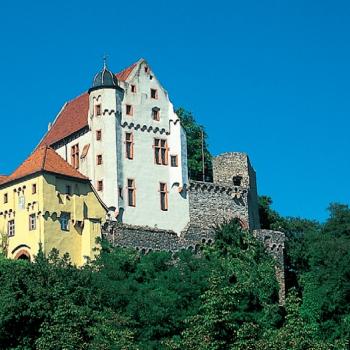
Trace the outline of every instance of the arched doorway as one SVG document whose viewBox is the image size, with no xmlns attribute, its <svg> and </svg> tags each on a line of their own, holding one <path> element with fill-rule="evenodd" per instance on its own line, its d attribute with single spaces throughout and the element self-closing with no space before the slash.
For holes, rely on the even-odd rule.
<svg viewBox="0 0 350 350">
<path fill-rule="evenodd" d="M 23 249 L 19 251 L 18 251 L 16 255 L 15 256 L 15 260 L 22 260 L 31 261 L 31 257 L 28 251 Z"/>
</svg>

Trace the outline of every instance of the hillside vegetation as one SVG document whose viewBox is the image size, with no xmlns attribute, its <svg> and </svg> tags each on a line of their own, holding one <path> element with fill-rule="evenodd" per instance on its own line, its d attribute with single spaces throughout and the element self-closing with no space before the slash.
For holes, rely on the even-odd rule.
<svg viewBox="0 0 350 350">
<path fill-rule="evenodd" d="M 285 307 L 279 307 L 277 297 L 278 287 L 275 277 L 274 262 L 261 245 L 249 232 L 243 231 L 233 222 L 218 229 L 215 243 L 210 246 L 203 246 L 199 255 L 186 250 L 174 256 L 165 252 L 153 252 L 144 256 L 137 251 L 110 247 L 107 242 L 102 242 L 102 252 L 97 259 L 79 270 L 71 265 L 68 257 L 60 259 L 54 250 L 48 258 L 39 253 L 34 263 L 0 259 L 0 343 L 2 349 L 208 349 L 348 349 L 350 326 L 350 209 L 344 205 L 334 204 L 330 206 L 330 216 L 324 225 L 314 222 L 293 218 L 283 218 L 269 208 L 265 197 L 261 208 L 270 227 L 282 227 L 288 235 L 287 258 L 287 302 Z"/>
</svg>

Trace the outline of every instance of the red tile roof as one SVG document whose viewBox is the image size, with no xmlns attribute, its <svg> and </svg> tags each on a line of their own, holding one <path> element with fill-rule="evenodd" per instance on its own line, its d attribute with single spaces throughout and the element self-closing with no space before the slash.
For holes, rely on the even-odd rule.
<svg viewBox="0 0 350 350">
<path fill-rule="evenodd" d="M 68 102 L 63 108 L 57 117 L 52 126 L 41 141 L 38 147 L 45 145 L 50 146 L 76 132 L 89 125 L 88 124 L 89 96 L 87 92 L 74 99 Z M 129 76 L 133 70 L 136 66 L 138 62 L 137 62 L 120 72 L 116 74 L 117 80 L 125 81 Z"/>
<path fill-rule="evenodd" d="M 85 93 L 74 99 L 70 101 L 64 106 L 51 128 L 47 133 L 40 143 L 39 147 L 43 145 L 51 145 L 76 132 L 88 125 L 89 93 Z"/>
<path fill-rule="evenodd" d="M 4 175 L 0 175 L 0 184 L 5 181 L 8 176 Z"/>
<path fill-rule="evenodd" d="M 121 72 L 115 74 L 118 80 L 125 81 L 129 76 L 137 64 L 137 62 L 135 63 L 121 71 Z"/>
<path fill-rule="evenodd" d="M 88 178 L 83 175 L 79 172 L 73 167 L 69 164 L 59 155 L 51 148 L 47 146 L 43 146 L 36 149 L 16 170 L 1 183 L 1 185 L 17 180 L 26 176 L 34 174 L 40 172 L 46 172 L 53 173 L 82 180 L 88 180 Z"/>
</svg>

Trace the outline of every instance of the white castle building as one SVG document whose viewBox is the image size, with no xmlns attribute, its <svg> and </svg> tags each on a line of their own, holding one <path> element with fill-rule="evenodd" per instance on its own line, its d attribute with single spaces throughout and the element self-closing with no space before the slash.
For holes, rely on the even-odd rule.
<svg viewBox="0 0 350 350">
<path fill-rule="evenodd" d="M 145 226 L 173 231 L 179 234 L 189 223 L 189 201 L 186 189 L 188 185 L 186 139 L 185 133 L 170 101 L 167 92 L 162 86 L 145 60 L 141 60 L 119 73 L 114 74 L 105 66 L 94 78 L 92 87 L 86 92 L 65 104 L 39 144 L 50 146 L 67 161 L 89 178 L 102 199 L 109 209 L 110 219 L 117 220 L 126 224 Z"/>
</svg>

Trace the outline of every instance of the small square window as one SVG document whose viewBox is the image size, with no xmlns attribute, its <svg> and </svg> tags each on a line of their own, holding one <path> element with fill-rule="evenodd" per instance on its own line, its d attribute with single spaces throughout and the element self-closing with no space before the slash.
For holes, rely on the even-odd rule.
<svg viewBox="0 0 350 350">
<path fill-rule="evenodd" d="M 100 116 L 101 114 L 101 104 L 99 104 L 95 106 L 95 114 L 96 116 Z"/>
<path fill-rule="evenodd" d="M 97 164 L 97 165 L 101 165 L 103 161 L 102 159 L 102 155 L 100 153 L 99 156 L 98 154 L 96 158 Z"/>
<path fill-rule="evenodd" d="M 132 93 L 136 93 L 136 85 L 132 84 L 131 85 L 131 91 Z"/>
<path fill-rule="evenodd" d="M 29 217 L 29 229 L 30 231 L 35 230 L 36 230 L 36 215 L 34 214 L 30 214 Z"/>
<path fill-rule="evenodd" d="M 133 110 L 132 105 L 126 105 L 126 114 L 132 116 L 133 114 Z"/>
<path fill-rule="evenodd" d="M 160 183 L 160 202 L 161 210 L 163 211 L 167 211 L 168 209 L 168 197 L 167 184 L 165 183 Z"/>
<path fill-rule="evenodd" d="M 133 179 L 127 179 L 127 184 L 128 202 L 128 206 L 135 207 L 136 205 L 136 195 L 135 180 Z"/>
<path fill-rule="evenodd" d="M 3 200 L 4 204 L 8 203 L 8 193 L 5 193 L 4 196 Z"/>
<path fill-rule="evenodd" d="M 156 121 L 159 121 L 160 119 L 160 109 L 158 107 L 154 107 L 153 109 L 152 107 L 152 119 Z"/>
<path fill-rule="evenodd" d="M 97 190 L 99 191 L 103 191 L 103 180 L 99 180 L 98 182 L 97 180 Z"/>
<path fill-rule="evenodd" d="M 79 144 L 77 144 L 71 147 L 71 164 L 74 168 L 78 169 L 79 167 Z"/>
<path fill-rule="evenodd" d="M 171 155 L 170 157 L 171 163 L 171 167 L 178 167 L 178 156 L 176 155 Z"/>
<path fill-rule="evenodd" d="M 37 185 L 36 184 L 32 184 L 32 194 L 36 194 L 37 192 Z"/>
<path fill-rule="evenodd" d="M 102 131 L 100 130 L 96 130 L 96 139 L 97 141 L 101 141 L 102 139 Z"/>
<path fill-rule="evenodd" d="M 127 132 L 125 134 L 125 140 L 126 154 L 126 158 L 132 160 L 134 157 L 134 146 L 133 137 L 133 133 Z"/>
<path fill-rule="evenodd" d="M 242 177 L 240 176 L 234 176 L 233 178 L 233 182 L 234 186 L 241 186 L 242 181 Z"/>
<path fill-rule="evenodd" d="M 59 220 L 61 228 L 61 230 L 65 231 L 69 231 L 69 227 L 70 215 L 71 214 L 62 212 Z"/>
<path fill-rule="evenodd" d="M 9 237 L 13 237 L 15 234 L 15 222 L 14 220 L 10 220 L 9 222 L 8 220 L 8 235 Z"/>
<path fill-rule="evenodd" d="M 153 99 L 158 99 L 158 93 L 157 89 L 152 89 L 151 87 L 150 92 L 152 100 Z"/>
</svg>

